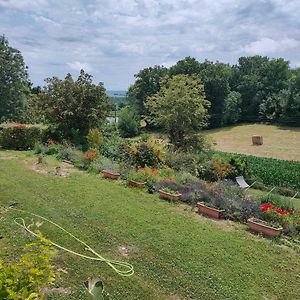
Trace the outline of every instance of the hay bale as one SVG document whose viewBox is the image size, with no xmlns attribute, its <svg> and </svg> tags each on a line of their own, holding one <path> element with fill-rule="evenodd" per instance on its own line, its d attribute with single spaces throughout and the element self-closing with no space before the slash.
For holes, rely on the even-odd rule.
<svg viewBox="0 0 300 300">
<path fill-rule="evenodd" d="M 263 145 L 263 137 L 258 135 L 254 135 L 253 137 L 252 135 L 252 141 L 253 145 Z"/>
</svg>

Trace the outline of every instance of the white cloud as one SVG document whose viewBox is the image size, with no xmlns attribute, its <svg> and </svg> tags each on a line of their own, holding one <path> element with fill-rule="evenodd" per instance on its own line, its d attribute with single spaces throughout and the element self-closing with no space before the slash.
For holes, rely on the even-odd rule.
<svg viewBox="0 0 300 300">
<path fill-rule="evenodd" d="M 282 52 L 292 49 L 296 48 L 300 45 L 300 41 L 290 38 L 285 38 L 281 40 L 275 40 L 271 38 L 263 38 L 259 40 L 251 43 L 247 45 L 243 48 L 244 51 L 251 54 L 268 54 Z"/>
<path fill-rule="evenodd" d="M 72 62 L 68 62 L 67 64 L 72 70 L 79 71 L 82 69 L 83 69 L 88 72 L 89 72 L 92 70 L 91 66 L 87 63 L 79 62 L 80 61 L 76 61 Z"/>
<path fill-rule="evenodd" d="M 81 67 L 92 73 L 96 81 L 103 81 L 108 89 L 126 88 L 134 79 L 133 74 L 138 72 L 141 68 L 158 64 L 169 66 L 186 56 L 192 56 L 203 62 L 204 58 L 232 63 L 236 63 L 239 56 L 256 54 L 281 56 L 290 61 L 293 66 L 300 61 L 300 19 L 298 15 L 300 8 L 300 0 L 255 0 L 251 1 L 229 0 L 212 1 L 208 0 L 85 0 L 0 0 L 0 34 L 5 34 L 11 45 L 21 51 L 29 68 L 30 79 L 36 84 L 42 84 L 44 78 L 55 75 L 63 78 L 71 69 L 78 72 Z"/>
</svg>

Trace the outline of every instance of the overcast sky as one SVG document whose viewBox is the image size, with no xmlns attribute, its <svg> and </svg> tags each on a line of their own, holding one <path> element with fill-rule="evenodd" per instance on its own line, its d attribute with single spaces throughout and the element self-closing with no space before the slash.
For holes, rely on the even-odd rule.
<svg viewBox="0 0 300 300">
<path fill-rule="evenodd" d="M 126 89 L 134 80 L 133 75 L 142 68 L 159 64 L 169 66 L 186 56 L 192 56 L 202 61 L 206 58 L 234 64 L 240 56 L 260 54 L 272 57 L 282 57 L 290 61 L 292 67 L 300 66 L 300 1 L 282 0 L 251 0 L 247 1 L 223 0 L 101 0 L 0 0 L 0 33 L 7 37 L 11 45 L 21 51 L 29 68 L 30 79 L 36 84 L 43 84 L 44 78 L 52 76 L 64 77 L 69 72 L 76 76 L 82 67 L 94 76 L 95 82 L 103 81 L 107 89 Z"/>
</svg>

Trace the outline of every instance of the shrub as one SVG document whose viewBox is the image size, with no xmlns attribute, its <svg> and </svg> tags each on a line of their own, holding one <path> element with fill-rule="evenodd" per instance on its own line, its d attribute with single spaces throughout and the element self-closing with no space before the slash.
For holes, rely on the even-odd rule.
<svg viewBox="0 0 300 300">
<path fill-rule="evenodd" d="M 173 151 L 175 150 L 170 150 L 166 152 L 166 156 L 165 163 L 170 167 L 177 171 L 185 171 L 190 173 L 194 175 L 197 175 L 197 160 L 195 155 L 191 153 L 189 153 L 179 150 Z"/>
<path fill-rule="evenodd" d="M 128 142 L 121 138 L 116 132 L 112 130 L 110 134 L 104 137 L 103 143 L 100 148 L 100 154 L 113 160 L 117 162 L 120 162 L 129 161 L 131 153 Z"/>
<path fill-rule="evenodd" d="M 249 196 L 241 189 L 233 185 L 225 183 L 218 183 L 211 188 L 205 195 L 203 198 L 204 201 L 219 209 L 223 209 L 224 211 L 223 216 L 232 220 L 236 220 L 245 222 L 248 218 L 252 217 L 256 217 L 260 215 L 260 205 L 253 199 Z"/>
<path fill-rule="evenodd" d="M 39 234 L 40 238 L 40 243 L 34 242 L 25 246 L 26 251 L 21 258 L 17 262 L 7 263 L 0 260 L 0 299 L 40 299 L 44 297 L 41 292 L 41 288 L 51 285 L 54 281 L 56 276 L 52 265 L 53 249 L 50 242 L 48 241 Z"/>
<path fill-rule="evenodd" d="M 90 129 L 88 134 L 87 137 L 87 141 L 89 145 L 92 149 L 99 149 L 103 141 L 101 133 L 99 130 L 100 129 L 94 128 L 96 129 Z"/>
<path fill-rule="evenodd" d="M 218 179 L 223 179 L 227 178 L 229 174 L 233 172 L 234 168 L 228 161 L 222 161 L 220 158 L 214 157 L 212 159 L 212 166 L 215 172 Z"/>
<path fill-rule="evenodd" d="M 151 166 L 155 167 L 163 163 L 164 159 L 164 153 L 163 146 L 156 143 L 154 139 L 150 139 L 145 142 L 141 142 L 137 144 L 132 144 L 131 147 L 131 153 L 133 160 L 134 163 L 138 166 Z"/>
<path fill-rule="evenodd" d="M 132 180 L 138 182 L 147 182 L 146 174 L 143 171 L 139 170 L 137 171 L 132 171 L 127 174 L 126 175 L 126 179 L 128 180 Z"/>
<path fill-rule="evenodd" d="M 114 170 L 118 169 L 119 168 L 115 166 L 116 164 L 111 160 L 110 159 L 100 155 L 99 157 L 99 154 L 96 158 L 91 161 L 87 168 L 89 172 L 98 174 L 99 173 L 103 170 L 105 169 L 113 171 Z"/>
<path fill-rule="evenodd" d="M 57 156 L 58 159 L 62 160 L 66 160 L 72 162 L 76 167 L 83 168 L 85 167 L 85 159 L 83 153 L 75 148 L 69 145 L 64 145 L 60 150 Z"/>
<path fill-rule="evenodd" d="M 118 123 L 118 128 L 121 136 L 124 137 L 133 137 L 137 135 L 139 131 L 139 128 L 136 116 L 133 110 L 128 107 L 125 107 L 120 111 Z"/>
<path fill-rule="evenodd" d="M 14 123 L 6 123 L 0 125 L 0 144 L 3 148 L 8 149 L 22 150 L 26 150 L 30 149 L 34 147 L 35 143 L 42 141 L 43 137 L 46 127 L 39 125 L 24 124 Z"/>
</svg>

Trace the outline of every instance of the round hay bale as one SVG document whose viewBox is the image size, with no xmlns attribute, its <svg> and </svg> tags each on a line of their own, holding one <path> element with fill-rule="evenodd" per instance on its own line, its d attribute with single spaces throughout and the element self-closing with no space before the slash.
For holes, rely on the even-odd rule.
<svg viewBox="0 0 300 300">
<path fill-rule="evenodd" d="M 253 137 L 252 135 L 252 144 L 255 145 L 263 145 L 263 137 L 258 135 L 254 135 Z"/>
</svg>

